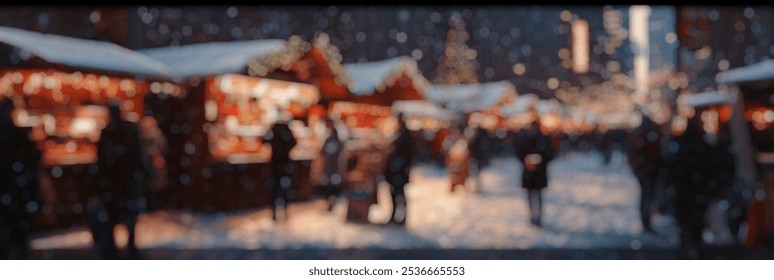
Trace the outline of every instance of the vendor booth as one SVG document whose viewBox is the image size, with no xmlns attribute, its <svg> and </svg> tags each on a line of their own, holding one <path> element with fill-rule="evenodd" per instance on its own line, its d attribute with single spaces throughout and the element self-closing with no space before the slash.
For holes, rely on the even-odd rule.
<svg viewBox="0 0 774 280">
<path fill-rule="evenodd" d="M 0 27 L 0 98 L 12 98 L 18 106 L 13 118 L 17 126 L 29 128 L 31 136 L 43 154 L 41 174 L 42 204 L 38 215 L 33 223 L 34 228 L 60 227 L 85 222 L 85 209 L 88 187 L 83 183 L 89 178 L 88 167 L 96 162 L 97 146 L 101 131 L 108 123 L 107 105 L 111 102 L 119 102 L 124 120 L 144 124 L 154 124 L 154 120 L 146 112 L 146 95 L 158 95 L 179 96 L 184 92 L 171 82 L 175 77 L 171 68 L 143 55 L 111 43 L 73 38 L 4 27 Z M 164 157 L 160 154 L 152 153 L 154 159 Z"/>
<path fill-rule="evenodd" d="M 295 166 L 292 190 L 289 194 L 291 201 L 308 199 L 315 194 L 310 178 L 311 164 L 318 156 L 322 144 L 321 117 L 326 112 L 317 105 L 322 95 L 341 96 L 343 76 L 335 70 L 326 68 L 338 62 L 323 61 L 330 56 L 294 35 L 288 40 L 270 39 L 246 41 L 215 42 L 140 50 L 144 54 L 168 64 L 184 78 L 181 84 L 187 89 L 188 97 L 170 105 L 169 117 L 175 120 L 164 128 L 170 133 L 170 157 L 179 161 L 170 171 L 174 186 L 164 196 L 166 207 L 187 208 L 208 211 L 228 210 L 267 205 L 271 202 L 271 188 L 267 185 L 268 165 L 272 150 L 265 141 L 266 134 L 280 114 L 292 115 L 289 125 L 298 143 L 290 154 Z"/>
</svg>

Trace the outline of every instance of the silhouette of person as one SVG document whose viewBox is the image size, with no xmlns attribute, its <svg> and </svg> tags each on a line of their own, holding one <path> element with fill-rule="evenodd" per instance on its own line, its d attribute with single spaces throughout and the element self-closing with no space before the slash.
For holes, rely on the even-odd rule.
<svg viewBox="0 0 774 280">
<path fill-rule="evenodd" d="M 344 149 L 344 140 L 342 134 L 347 134 L 344 132 L 340 133 L 341 126 L 336 125 L 334 119 L 326 118 L 326 125 L 329 130 L 329 134 L 325 139 L 321 153 L 322 158 L 320 163 L 322 164 L 318 181 L 318 189 L 320 193 L 328 199 L 328 211 L 332 211 L 345 185 L 345 177 L 347 170 L 347 160 Z"/>
<path fill-rule="evenodd" d="M 523 131 L 519 141 L 519 145 L 515 148 L 517 156 L 521 161 L 523 165 L 522 180 L 522 187 L 528 190 L 528 202 L 530 210 L 530 220 L 532 224 L 539 227 L 542 223 L 542 190 L 547 187 L 548 180 L 547 171 L 549 161 L 553 159 L 554 155 L 554 149 L 550 137 L 541 130 L 540 118 L 534 106 L 529 110 L 533 120 L 529 128 Z"/>
<path fill-rule="evenodd" d="M 641 192 L 639 210 L 643 231 L 654 233 L 651 223 L 651 211 L 656 190 L 656 183 L 662 162 L 661 154 L 661 139 L 660 128 L 647 114 L 642 114 L 642 120 L 640 125 L 633 130 L 628 141 L 628 161 L 633 173 L 637 178 Z"/>
<path fill-rule="evenodd" d="M 283 221 L 287 220 L 287 204 L 289 203 L 288 192 L 292 186 L 292 176 L 294 167 L 290 157 L 290 151 L 296 146 L 297 142 L 287 123 L 290 119 L 289 115 L 283 113 L 275 124 L 273 124 L 269 141 L 272 151 L 270 162 L 271 176 L 272 181 L 271 184 L 273 196 L 272 204 L 273 216 L 274 221 Z"/>
<path fill-rule="evenodd" d="M 677 185 L 675 200 L 676 205 L 675 209 L 677 221 L 681 231 L 680 236 L 681 243 L 679 249 L 682 257 L 693 259 L 704 257 L 705 242 L 701 236 L 706 225 L 705 216 L 710 201 L 718 197 L 729 187 L 733 180 L 735 170 L 730 141 L 727 137 L 717 135 L 717 131 L 709 131 L 708 135 L 702 132 L 702 124 L 697 113 L 689 120 L 685 130 L 676 140 L 676 152 L 670 163 L 670 177 Z"/>
<path fill-rule="evenodd" d="M 89 224 L 91 228 L 97 257 L 103 259 L 113 259 L 118 257 L 114 234 L 114 228 L 119 224 L 124 224 L 129 232 L 127 248 L 130 258 L 137 258 L 138 254 L 135 242 L 135 226 L 142 207 L 142 186 L 145 182 L 147 174 L 145 169 L 147 165 L 143 160 L 140 141 L 139 128 L 137 124 L 122 119 L 119 104 L 114 101 L 109 104 L 109 124 L 101 131 L 97 154 L 97 179 L 95 192 L 89 200 Z"/>
<path fill-rule="evenodd" d="M 29 132 L 25 129 L 15 126 L 12 120 L 11 114 L 14 109 L 14 104 L 9 98 L 5 98 L 0 101 L 0 259 L 26 259 L 28 255 L 28 237 L 30 225 L 30 218 L 38 209 L 38 199 L 40 190 L 38 175 L 42 154 L 29 137 Z"/>
<path fill-rule="evenodd" d="M 480 175 L 482 170 L 488 165 L 488 160 L 486 152 L 487 142 L 487 131 L 479 125 L 475 127 L 471 127 L 467 128 L 474 131 L 472 136 L 468 143 L 468 148 L 470 155 L 470 162 L 469 166 L 471 175 L 475 178 L 475 192 L 481 192 L 482 188 L 482 183 Z"/>
<path fill-rule="evenodd" d="M 385 180 L 390 186 L 390 193 L 392 200 L 392 211 L 389 223 L 401 225 L 405 225 L 407 217 L 407 201 L 405 195 L 405 186 L 410 180 L 410 171 L 414 157 L 414 141 L 412 136 L 406 125 L 403 113 L 399 113 L 397 117 L 398 123 L 398 130 L 391 144 L 384 175 Z"/>
</svg>

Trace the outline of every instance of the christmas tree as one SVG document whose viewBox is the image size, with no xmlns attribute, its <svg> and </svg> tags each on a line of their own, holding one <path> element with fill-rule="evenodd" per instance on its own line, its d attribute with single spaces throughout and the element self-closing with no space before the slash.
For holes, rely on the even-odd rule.
<svg viewBox="0 0 774 280">
<path fill-rule="evenodd" d="M 449 20 L 450 29 L 447 33 L 444 52 L 441 57 L 440 62 L 437 68 L 437 77 L 433 82 L 439 84 L 463 84 L 478 83 L 478 77 L 475 67 L 475 59 L 477 54 L 475 50 L 470 48 L 466 45 L 466 41 L 470 38 L 470 34 L 466 31 L 466 27 L 465 23 L 460 16 L 457 14 L 451 16 Z"/>
</svg>

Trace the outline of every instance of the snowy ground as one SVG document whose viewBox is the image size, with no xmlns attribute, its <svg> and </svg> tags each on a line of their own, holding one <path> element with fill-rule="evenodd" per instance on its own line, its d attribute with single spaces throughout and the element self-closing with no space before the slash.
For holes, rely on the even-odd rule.
<svg viewBox="0 0 774 280">
<path fill-rule="evenodd" d="M 676 226 L 670 216 L 654 216 L 654 227 L 658 235 L 642 233 L 638 215 L 639 188 L 622 155 L 616 153 L 610 166 L 604 166 L 598 153 L 571 154 L 557 159 L 549 165 L 549 186 L 544 193 L 544 228 L 530 226 L 524 188 L 520 187 L 520 163 L 513 158 L 496 159 L 482 174 L 483 188 L 481 193 L 462 191 L 449 193 L 447 172 L 441 168 L 425 165 L 415 167 L 412 171 L 412 180 L 406 191 L 409 203 L 407 227 L 382 225 L 390 211 L 390 201 L 386 186 L 380 186 L 379 204 L 372 206 L 370 217 L 372 224 L 346 223 L 346 202 L 343 198 L 333 212 L 327 212 L 325 201 L 319 200 L 291 204 L 288 222 L 276 225 L 272 220 L 270 210 L 265 208 L 222 214 L 203 214 L 163 211 L 148 213 L 140 217 L 137 244 L 142 249 L 216 249 L 229 248 L 250 249 L 365 248 L 410 249 L 420 248 L 433 249 L 507 249 L 552 248 L 594 249 L 599 248 L 633 249 L 648 248 L 672 248 L 678 243 Z M 37 234 L 32 241 L 32 248 L 39 249 L 90 248 L 92 239 L 85 227 L 67 230 Z M 119 242 L 125 243 L 126 233 L 118 228 Z"/>
</svg>

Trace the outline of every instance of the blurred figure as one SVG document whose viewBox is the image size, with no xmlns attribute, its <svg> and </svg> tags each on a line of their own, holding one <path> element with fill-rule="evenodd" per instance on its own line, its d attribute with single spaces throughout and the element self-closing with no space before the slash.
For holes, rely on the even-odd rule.
<svg viewBox="0 0 774 280">
<path fill-rule="evenodd" d="M 296 146 L 297 142 L 287 123 L 291 118 L 288 113 L 282 112 L 276 123 L 272 126 L 271 133 L 269 140 L 272 152 L 270 163 L 273 199 L 272 208 L 274 221 L 286 221 L 288 218 L 287 208 L 289 201 L 288 192 L 292 187 L 292 178 L 294 166 L 290 158 L 290 151 Z"/>
<path fill-rule="evenodd" d="M 144 207 L 142 191 L 147 175 L 146 169 L 148 165 L 144 161 L 140 141 L 139 125 L 122 119 L 120 105 L 116 102 L 111 102 L 109 106 L 109 124 L 101 131 L 97 154 L 97 176 L 96 189 L 89 200 L 89 223 L 92 233 L 97 257 L 101 259 L 114 259 L 118 257 L 114 233 L 115 225 L 124 224 L 128 232 L 128 239 L 127 248 L 130 258 L 139 258 L 135 242 L 135 226 L 139 215 Z"/>
<path fill-rule="evenodd" d="M 697 113 L 689 119 L 684 132 L 676 138 L 676 146 L 669 148 L 675 152 L 670 159 L 669 180 L 676 183 L 676 217 L 681 230 L 680 237 L 681 241 L 680 252 L 682 257 L 691 259 L 702 258 L 705 244 L 703 238 L 703 231 L 706 227 L 705 214 L 710 202 L 721 195 L 731 184 L 735 170 L 733 159 L 730 149 L 730 141 L 716 134 L 718 132 L 710 128 L 707 134 L 702 133 L 702 123 Z"/>
<path fill-rule="evenodd" d="M 343 189 L 346 182 L 345 177 L 347 170 L 347 158 L 344 149 L 344 144 L 346 140 L 343 136 L 347 132 L 339 132 L 343 127 L 335 124 L 336 121 L 328 117 L 325 122 L 328 129 L 329 133 L 324 142 L 323 147 L 321 152 L 322 160 L 317 162 L 323 164 L 320 168 L 320 174 L 318 180 L 318 190 L 328 201 L 328 211 L 332 211 Z"/>
<path fill-rule="evenodd" d="M 528 190 L 528 201 L 530 210 L 531 222 L 534 226 L 542 226 L 542 190 L 548 186 L 547 170 L 549 161 L 554 158 L 554 150 L 551 139 L 542 129 L 539 116 L 534 106 L 529 108 L 529 113 L 532 117 L 533 121 L 529 127 L 522 131 L 515 150 L 517 156 L 523 165 L 522 178 L 522 187 Z"/>
<path fill-rule="evenodd" d="M 450 192 L 455 192 L 457 186 L 465 186 L 466 180 L 469 174 L 469 168 L 470 154 L 468 150 L 468 144 L 459 127 L 453 126 L 451 129 L 445 142 L 446 157 L 445 162 L 447 168 L 450 175 Z"/>
<path fill-rule="evenodd" d="M 28 237 L 31 217 L 38 207 L 37 199 L 40 191 L 38 175 L 42 155 L 31 139 L 27 130 L 14 125 L 11 114 L 14 109 L 14 104 L 9 98 L 0 99 L 0 259 L 26 259 L 28 255 Z"/>
<path fill-rule="evenodd" d="M 632 131 L 628 140 L 628 161 L 632 171 L 637 178 L 641 192 L 639 209 L 642 227 L 644 232 L 654 233 L 651 222 L 652 208 L 656 191 L 656 182 L 662 162 L 661 153 L 661 135 L 659 125 L 652 120 L 648 115 L 643 112 L 640 125 Z"/>
<path fill-rule="evenodd" d="M 472 134 L 469 138 L 468 143 L 468 148 L 470 155 L 470 164 L 469 162 L 470 174 L 475 178 L 475 187 L 474 191 L 478 193 L 482 192 L 482 182 L 480 176 L 481 172 L 488 164 L 488 160 L 486 152 L 487 138 L 487 131 L 479 125 L 474 126 L 476 127 L 469 127 L 465 129 L 466 134 L 472 130 Z"/>
<path fill-rule="evenodd" d="M 598 133 L 596 137 L 599 145 L 600 150 L 603 156 L 603 162 L 605 166 L 609 165 L 612 159 L 614 141 L 613 130 L 608 129 L 607 125 L 601 124 L 597 132 Z"/>
<path fill-rule="evenodd" d="M 407 203 L 405 195 L 405 186 L 410 180 L 410 170 L 413 162 L 414 150 L 414 141 L 410 132 L 406 125 L 403 113 L 399 113 L 397 117 L 398 121 L 398 128 L 396 135 L 391 144 L 384 175 L 385 179 L 390 186 L 390 192 L 393 205 L 389 223 L 394 224 L 405 225 L 407 216 Z"/>
</svg>

